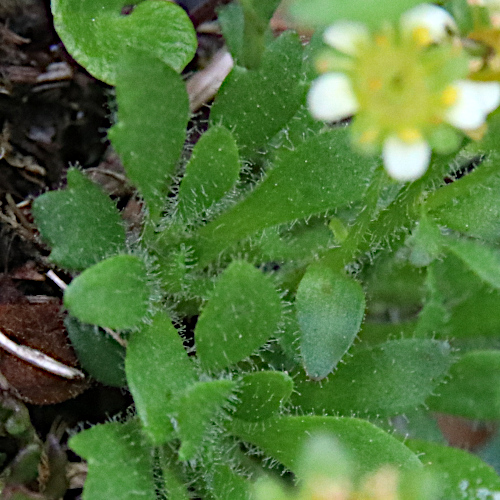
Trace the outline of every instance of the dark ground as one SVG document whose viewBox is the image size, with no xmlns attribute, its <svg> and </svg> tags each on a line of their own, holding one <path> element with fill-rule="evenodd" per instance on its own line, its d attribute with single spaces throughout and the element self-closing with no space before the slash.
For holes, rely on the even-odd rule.
<svg viewBox="0 0 500 500">
<path fill-rule="evenodd" d="M 93 78 L 68 55 L 53 27 L 49 0 L 0 0 L 0 330 L 16 342 L 38 349 L 69 365 L 77 365 L 77 359 L 68 343 L 61 315 L 61 291 L 45 274 L 52 269 L 68 282 L 71 277 L 53 266 L 47 258 L 50 251 L 42 242 L 30 215 L 31 202 L 38 194 L 64 186 L 66 169 L 76 164 L 107 190 L 125 215 L 128 206 L 136 214 L 138 205 L 130 188 L 106 172 L 123 172 L 120 163 L 106 139 L 106 130 L 110 125 L 108 101 L 113 98 L 113 89 Z M 106 387 L 93 381 L 69 382 L 33 367 L 0 349 L 0 492 L 0 499 L 19 498 L 46 500 L 79 498 L 86 468 L 66 447 L 67 431 L 100 422 L 128 411 L 133 401 L 125 389 Z M 183 0 L 178 2 L 187 10 L 195 26 L 215 18 L 215 7 L 230 0 Z M 199 51 L 187 69 L 188 73 L 197 70 L 222 43 L 219 35 L 199 35 Z M 42 449 L 42 456 L 30 477 L 25 471 L 30 448 Z M 68 490 L 67 471 L 73 478 Z"/>
<path fill-rule="evenodd" d="M 30 201 L 39 193 L 62 186 L 68 165 L 79 165 L 85 169 L 95 169 L 102 165 L 108 148 L 104 133 L 109 124 L 107 102 L 111 89 L 95 80 L 76 64 L 66 52 L 53 29 L 48 0 L 1 0 L 0 8 L 0 329 L 18 342 L 40 348 L 58 358 L 68 347 L 60 315 L 60 289 L 44 276 L 50 265 L 47 260 L 48 250 L 40 241 L 29 214 Z M 69 387 L 67 382 L 30 367 L 2 351 L 0 355 L 0 371 L 7 377 L 0 384 L 3 388 L 0 398 L 0 465 L 7 483 L 1 499 L 21 492 L 28 498 L 59 498 L 66 488 L 65 479 L 66 460 L 64 446 L 64 430 L 83 422 L 94 423 L 123 411 L 131 404 L 130 396 L 124 391 L 86 382 L 78 387 Z M 18 477 L 23 455 L 29 447 L 43 446 L 45 471 L 38 479 Z M 5 424 L 11 412 L 15 414 L 23 413 L 25 407 L 18 397 L 26 403 L 34 430 L 25 417 L 23 433 L 16 433 Z M 76 498 L 81 491 L 77 488 L 67 491 L 64 498 Z M 71 398 L 91 386 L 79 396 Z"/>
<path fill-rule="evenodd" d="M 113 90 L 93 78 L 67 54 L 52 25 L 49 0 L 0 0 L 0 330 L 16 341 L 37 348 L 74 365 L 78 362 L 68 346 L 60 315 L 61 291 L 45 274 L 52 266 L 47 258 L 49 251 L 42 243 L 30 216 L 30 202 L 40 193 L 63 186 L 68 165 L 77 165 L 93 174 L 123 209 L 131 198 L 131 193 L 102 174 L 102 170 L 119 170 L 120 166 L 106 139 L 106 129 L 110 126 L 108 102 Z M 131 406 L 131 396 L 124 390 L 106 387 L 93 382 L 72 384 L 33 368 L 0 349 L 0 481 L 3 477 L 7 483 L 0 500 L 22 492 L 25 498 L 42 499 L 60 498 L 67 487 L 64 478 L 66 468 L 65 429 L 104 421 Z M 20 474 L 23 453 L 32 445 L 43 446 L 42 475 L 30 480 Z M 214 16 L 215 1 L 188 0 L 185 5 L 196 25 Z M 79 497 L 78 458 L 70 455 L 77 478 L 63 498 Z M 22 419 L 23 432 L 13 431 L 6 423 L 13 414 Z M 21 418 L 27 408 L 30 416 Z M 59 276 L 70 278 L 58 269 Z"/>
</svg>

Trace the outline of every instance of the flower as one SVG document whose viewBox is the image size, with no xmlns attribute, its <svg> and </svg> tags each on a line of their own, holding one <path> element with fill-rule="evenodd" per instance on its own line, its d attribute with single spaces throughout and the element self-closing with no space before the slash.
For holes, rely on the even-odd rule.
<svg viewBox="0 0 500 500">
<path fill-rule="evenodd" d="M 422 176 L 428 168 L 432 150 L 443 153 L 450 153 L 459 146 L 462 136 L 460 132 L 474 131 L 484 125 L 488 114 L 500 104 L 500 82 L 468 81 L 469 61 L 463 49 L 450 35 L 456 28 L 453 18 L 444 8 L 429 4 L 421 4 L 403 14 L 397 27 L 388 25 L 373 33 L 362 22 L 338 21 L 324 31 L 324 41 L 330 47 L 317 59 L 317 67 L 322 74 L 313 83 L 307 98 L 311 114 L 319 120 L 336 121 L 355 115 L 351 129 L 353 143 L 360 149 L 368 153 L 381 153 L 387 173 L 398 181 L 412 181 Z"/>
</svg>

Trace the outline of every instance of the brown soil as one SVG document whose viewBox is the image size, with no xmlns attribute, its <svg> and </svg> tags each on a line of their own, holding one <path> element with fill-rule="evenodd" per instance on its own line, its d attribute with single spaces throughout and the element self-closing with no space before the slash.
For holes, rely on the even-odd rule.
<svg viewBox="0 0 500 500">
<path fill-rule="evenodd" d="M 37 195 L 64 185 L 66 168 L 75 164 L 84 169 L 116 199 L 120 208 L 138 208 L 128 186 L 104 174 L 102 170 L 121 170 L 121 166 L 106 140 L 106 130 L 110 125 L 108 102 L 114 91 L 92 77 L 71 58 L 60 41 L 53 27 L 49 0 L 0 0 L 0 331 L 18 343 L 31 346 L 73 366 L 76 362 L 61 322 L 61 291 L 45 274 L 52 266 L 47 258 L 49 250 L 40 239 L 30 215 L 30 204 Z M 18 493 L 32 499 L 79 498 L 86 467 L 66 449 L 67 429 L 105 421 L 111 416 L 126 412 L 132 403 L 129 392 L 86 381 L 68 382 L 46 374 L 0 349 L 0 474 L 10 479 L 0 496 L 7 499 Z M 37 479 L 29 481 L 13 479 L 23 454 L 33 444 L 45 447 Z M 230 0 L 180 0 L 180 4 L 188 11 L 195 26 L 214 18 L 217 5 Z M 199 53 L 186 71 L 196 70 L 221 45 L 220 36 L 201 35 Z M 14 435 L 4 425 L 10 413 L 28 415 L 24 432 Z M 68 470 L 74 477 L 72 487 L 66 491 Z M 60 276 L 69 280 L 69 276 L 58 270 Z M 57 457 L 53 465 L 47 456 Z"/>
<path fill-rule="evenodd" d="M 52 356 L 74 366 L 76 359 L 67 343 L 59 312 L 61 293 L 57 286 L 46 278 L 48 249 L 41 243 L 29 214 L 30 201 L 40 193 L 62 186 L 68 165 L 78 165 L 85 169 L 98 167 L 103 160 L 108 147 L 104 133 L 110 124 L 107 103 L 112 89 L 93 78 L 74 62 L 66 52 L 53 28 L 48 0 L 1 0 L 0 5 L 0 330 L 14 338 L 17 342 L 44 350 Z M 0 472 L 11 476 L 26 447 L 42 441 L 51 442 L 62 456 L 63 467 L 45 470 L 45 474 L 62 481 L 56 496 L 64 492 L 67 466 L 64 449 L 57 443 L 65 441 L 64 430 L 83 422 L 101 422 L 131 406 L 130 396 L 124 391 L 105 387 L 93 383 L 91 388 L 79 396 L 90 384 L 85 380 L 69 386 L 68 382 L 49 375 L 14 358 L 0 349 L 0 370 L 4 377 L 0 381 Z M 8 407 L 16 412 L 28 410 L 35 433 L 28 439 L 25 434 L 15 436 L 3 427 Z M 7 498 L 16 492 L 22 492 L 28 498 L 53 498 L 40 495 L 40 478 L 27 484 L 16 482 L 8 485 L 0 497 Z M 68 490 L 64 498 L 75 498 L 80 490 Z M 22 338 L 25 334 L 33 338 Z"/>
</svg>

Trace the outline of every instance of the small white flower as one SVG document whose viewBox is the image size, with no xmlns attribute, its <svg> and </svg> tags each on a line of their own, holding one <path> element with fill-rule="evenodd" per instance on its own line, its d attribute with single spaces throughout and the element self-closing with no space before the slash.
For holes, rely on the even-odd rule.
<svg viewBox="0 0 500 500">
<path fill-rule="evenodd" d="M 326 43 L 339 51 L 349 55 L 355 55 L 360 44 L 369 43 L 370 39 L 370 34 L 366 25 L 359 22 L 347 21 L 342 20 L 335 23 L 325 30 L 323 38 Z"/>
<path fill-rule="evenodd" d="M 457 28 L 453 17 L 444 9 L 435 5 L 425 3 L 416 6 L 404 13 L 401 17 L 401 25 L 404 31 L 412 34 L 418 38 L 424 45 L 441 41 L 447 36 L 449 31 L 456 31 Z"/>
<path fill-rule="evenodd" d="M 435 131 L 446 123 L 469 134 L 484 125 L 488 114 L 500 105 L 500 82 L 481 82 L 466 80 L 469 70 L 469 59 L 461 47 L 452 44 L 448 34 L 457 29 L 452 17 L 444 8 L 426 3 L 419 5 L 403 14 L 399 26 L 385 25 L 377 32 L 372 32 L 362 23 L 339 20 L 324 32 L 324 41 L 332 48 L 324 51 L 317 67 L 323 74 L 313 82 L 308 97 L 309 108 L 312 115 L 321 120 L 333 122 L 355 115 L 352 127 L 355 142 L 367 153 L 381 152 L 386 170 L 390 176 L 400 181 L 413 181 L 422 176 L 428 167 L 431 156 L 429 141 L 435 140 Z M 456 147 L 450 137 L 451 148 Z M 338 52 L 344 53 L 345 57 L 340 57 Z"/>
<path fill-rule="evenodd" d="M 408 142 L 401 139 L 395 135 L 387 138 L 384 143 L 382 155 L 385 168 L 390 176 L 397 180 L 403 182 L 416 180 L 424 174 L 428 167 L 431 155 L 431 148 L 425 140 L 421 139 Z"/>
<path fill-rule="evenodd" d="M 359 106 L 351 85 L 350 79 L 344 73 L 326 73 L 315 80 L 312 85 L 308 95 L 308 103 L 309 109 L 313 116 L 321 120 L 328 121 L 337 121 L 352 115 L 358 111 Z"/>
</svg>

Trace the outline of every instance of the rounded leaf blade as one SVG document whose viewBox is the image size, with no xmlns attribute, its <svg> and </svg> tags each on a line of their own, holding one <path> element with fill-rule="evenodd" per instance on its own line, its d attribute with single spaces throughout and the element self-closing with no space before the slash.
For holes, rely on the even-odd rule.
<svg viewBox="0 0 500 500">
<path fill-rule="evenodd" d="M 152 55 L 134 49 L 129 51 L 122 58 L 116 77 L 116 93 L 118 106 L 117 123 L 107 132 L 114 148 L 119 154 L 128 177 L 138 189 L 146 202 L 150 217 L 154 220 L 158 218 L 166 202 L 168 186 L 171 182 L 184 143 L 189 114 L 189 104 L 185 84 L 177 73 L 165 63 Z"/>
<path fill-rule="evenodd" d="M 282 311 L 280 298 L 271 281 L 250 263 L 243 261 L 233 261 L 219 278 L 211 298 L 199 318 L 195 331 L 196 349 L 202 368 L 208 371 L 216 371 L 221 370 L 246 358 L 262 345 L 276 332 Z"/>
<path fill-rule="evenodd" d="M 272 418 L 260 423 L 250 423 L 235 419 L 231 427 L 231 432 L 243 440 L 259 447 L 269 456 L 279 461 L 288 468 L 296 472 L 301 464 L 302 451 L 311 434 L 317 433 L 330 434 L 351 454 L 353 461 L 352 473 L 358 475 L 374 471 L 386 464 L 396 465 L 402 470 L 411 470 L 423 467 L 416 455 L 395 438 L 367 421 L 354 418 L 310 416 L 288 416 L 279 418 Z"/>
<path fill-rule="evenodd" d="M 82 270 L 96 263 L 101 260 L 125 249 L 125 229 L 119 212 L 114 203 L 107 194 L 76 168 L 70 168 L 67 173 L 67 189 L 47 192 L 37 198 L 33 204 L 32 212 L 43 238 L 53 247 L 50 256 L 52 261 L 63 267 L 76 270 Z"/>
<path fill-rule="evenodd" d="M 326 377 L 336 366 L 353 342 L 360 328 L 365 308 L 365 297 L 360 284 L 353 279 L 332 270 L 326 266 L 315 265 L 308 268 L 298 288 L 296 300 L 297 317 L 301 330 L 301 353 L 306 371 L 311 378 L 320 379 Z"/>
<path fill-rule="evenodd" d="M 87 500 L 103 499 L 112 500 L 153 500 L 157 498 L 153 476 L 153 457 L 152 450 L 142 435 L 137 421 L 131 420 L 124 423 L 110 422 L 92 427 L 77 434 L 70 439 L 69 446 L 77 453 L 87 460 L 88 470 L 83 498 Z"/>
<path fill-rule="evenodd" d="M 87 269 L 83 273 L 73 280 L 66 290 L 64 296 L 64 304 L 73 316 L 77 317 L 82 322 L 115 329 L 124 329 L 136 326 L 140 323 L 148 311 L 150 291 L 146 266 L 140 258 L 130 255 L 119 255 L 105 260 Z"/>
<path fill-rule="evenodd" d="M 285 402 L 289 399 L 294 387 L 293 380 L 287 373 L 276 371 L 261 371 L 243 375 L 237 394 L 238 400 L 234 417 L 249 421 L 259 421 L 269 418 L 279 411 Z"/>
<path fill-rule="evenodd" d="M 178 199 L 178 211 L 186 219 L 202 214 L 223 197 L 237 182 L 240 169 L 239 154 L 237 146 L 232 134 L 225 128 L 221 126 L 214 126 L 204 133 L 194 147 L 190 160 L 179 188 Z"/>
<path fill-rule="evenodd" d="M 182 339 L 172 324 L 170 318 L 163 312 L 158 312 L 149 324 L 143 324 L 139 330 L 133 333 L 128 343 L 125 365 L 127 378 L 137 411 L 146 432 L 154 443 L 160 445 L 167 440 L 172 429 L 168 416 L 172 409 L 171 401 L 174 396 L 184 390 L 195 381 L 194 364 L 190 361 L 182 343 Z"/>
<path fill-rule="evenodd" d="M 95 77 L 111 85 L 115 84 L 117 69 L 120 65 L 120 57 L 124 50 L 133 47 L 154 55 L 179 72 L 193 58 L 197 45 L 197 40 L 193 26 L 184 10 L 173 3 L 161 1 L 150 1 L 140 3 L 136 0 L 129 3 L 135 6 L 130 15 L 122 15 L 122 8 L 128 3 L 121 0 L 52 0 L 51 6 L 55 27 L 69 53 Z"/>
</svg>

